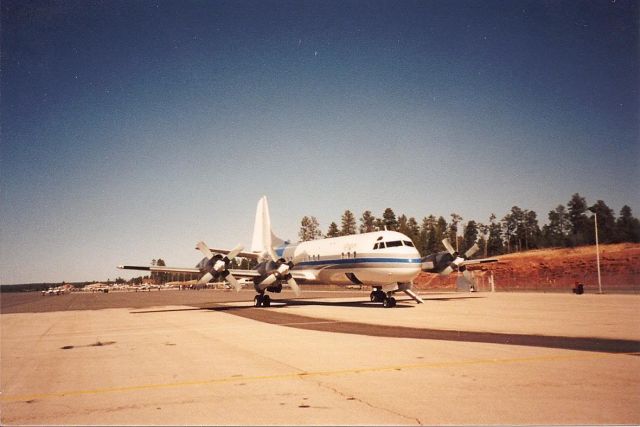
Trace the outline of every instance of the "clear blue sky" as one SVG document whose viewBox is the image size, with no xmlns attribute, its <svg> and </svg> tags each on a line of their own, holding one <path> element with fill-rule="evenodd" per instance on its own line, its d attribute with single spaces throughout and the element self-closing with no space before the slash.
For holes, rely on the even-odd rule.
<svg viewBox="0 0 640 427">
<path fill-rule="evenodd" d="M 228 1 L 2 1 L 1 194 L 0 283 L 91 280 L 133 276 L 113 268 L 119 263 L 147 263 L 160 256 L 171 265 L 192 266 L 200 260 L 194 244 L 202 238 L 212 246 L 230 247 L 238 243 L 250 244 L 255 206 L 261 195 L 268 195 L 275 234 L 296 240 L 301 216 L 316 215 L 324 231 L 349 208 L 359 217 L 366 208 L 379 216 L 387 206 L 410 216 L 461 214 L 464 220 L 486 221 L 492 211 L 501 219 L 513 205 L 535 210 L 543 224 L 549 211 L 578 191 L 591 204 L 601 198 L 618 213 L 625 203 L 640 215 L 639 73 L 639 3 L 630 1 Z"/>
</svg>

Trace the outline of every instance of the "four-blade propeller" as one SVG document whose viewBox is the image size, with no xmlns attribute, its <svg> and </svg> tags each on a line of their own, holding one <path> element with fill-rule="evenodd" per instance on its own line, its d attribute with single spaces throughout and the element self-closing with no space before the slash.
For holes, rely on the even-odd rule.
<svg viewBox="0 0 640 427">
<path fill-rule="evenodd" d="M 213 255 L 209 247 L 203 241 L 197 243 L 196 247 L 207 259 L 202 268 L 205 273 L 196 284 L 201 285 L 208 283 L 213 279 L 222 278 L 226 280 L 239 292 L 242 286 L 229 270 L 232 261 L 243 249 L 243 245 L 238 245 L 225 256 L 219 254 Z M 260 283 L 260 287 L 267 287 L 279 280 L 284 280 L 298 297 L 300 294 L 300 287 L 292 276 L 290 271 L 294 265 L 292 261 L 287 262 L 284 258 L 277 256 L 272 246 L 267 244 L 266 253 L 271 260 L 269 263 L 271 267 L 268 274 Z"/>
<path fill-rule="evenodd" d="M 197 284 L 202 285 L 207 283 L 211 280 L 221 277 L 226 280 L 239 292 L 241 289 L 241 285 L 233 275 L 228 271 L 231 264 L 231 260 L 235 258 L 243 249 L 243 245 L 238 245 L 225 256 L 218 254 L 214 256 L 209 248 L 203 241 L 197 243 L 196 248 L 201 251 L 208 260 L 202 270 L 207 272 L 200 278 Z"/>
<path fill-rule="evenodd" d="M 265 229 L 263 239 L 264 239 L 265 251 L 271 259 L 273 266 L 269 275 L 260 283 L 260 287 L 272 285 L 276 280 L 285 280 L 289 286 L 294 292 L 296 296 L 300 296 L 300 287 L 292 276 L 290 272 L 294 265 L 292 261 L 287 262 L 283 257 L 278 257 L 273 247 L 272 240 L 272 234 L 270 230 Z"/>
<path fill-rule="evenodd" d="M 476 286 L 471 271 L 467 270 L 465 263 L 466 260 L 471 257 L 479 250 L 479 246 L 475 244 L 465 252 L 464 257 L 460 256 L 455 250 L 448 239 L 447 237 L 441 241 L 453 259 L 449 265 L 440 273 L 443 275 L 447 275 L 454 271 L 462 273 L 458 280 L 463 280 L 469 286 Z"/>
</svg>

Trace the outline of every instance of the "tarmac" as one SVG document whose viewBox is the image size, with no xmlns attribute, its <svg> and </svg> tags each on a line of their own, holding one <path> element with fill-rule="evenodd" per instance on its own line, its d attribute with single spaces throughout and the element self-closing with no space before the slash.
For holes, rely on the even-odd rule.
<svg viewBox="0 0 640 427">
<path fill-rule="evenodd" d="M 640 296 L 513 293 L 456 293 L 422 294 L 425 305 L 402 299 L 396 308 L 385 309 L 368 301 L 368 293 L 305 293 L 306 299 L 296 299 L 284 291 L 270 308 L 252 308 L 253 292 L 232 293 L 221 291 L 168 291 L 158 293 L 41 295 L 29 294 L 1 294 L 1 334 L 0 421 L 4 425 L 62 424 L 103 425 L 423 425 L 640 424 Z"/>
</svg>

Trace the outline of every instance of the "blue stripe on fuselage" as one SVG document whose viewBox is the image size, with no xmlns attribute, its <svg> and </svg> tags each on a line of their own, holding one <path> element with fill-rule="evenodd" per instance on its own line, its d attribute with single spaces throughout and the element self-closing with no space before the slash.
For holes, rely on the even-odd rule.
<svg viewBox="0 0 640 427">
<path fill-rule="evenodd" d="M 377 263 L 392 263 L 415 264 L 420 264 L 421 260 L 420 258 L 348 258 L 346 259 L 332 259 L 313 261 L 306 261 L 297 263 L 295 267 L 302 266 L 336 265 L 345 264 Z"/>
</svg>

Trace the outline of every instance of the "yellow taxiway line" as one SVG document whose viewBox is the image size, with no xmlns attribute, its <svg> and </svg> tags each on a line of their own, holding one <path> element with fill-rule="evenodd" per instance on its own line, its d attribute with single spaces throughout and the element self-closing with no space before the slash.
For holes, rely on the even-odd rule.
<svg viewBox="0 0 640 427">
<path fill-rule="evenodd" d="M 416 364 L 394 365 L 374 367 L 369 367 L 322 371 L 307 371 L 282 374 L 253 376 L 236 376 L 167 383 L 135 385 L 131 386 L 100 388 L 85 390 L 72 390 L 34 394 L 12 395 L 0 394 L 0 402 L 12 402 L 51 399 L 74 396 L 136 391 L 220 384 L 221 383 L 256 381 L 302 379 L 324 376 L 335 376 L 376 372 L 424 369 L 432 369 L 451 368 L 463 366 L 522 363 L 531 362 L 561 361 L 574 360 L 583 360 L 613 357 L 620 355 L 640 355 L 640 353 L 607 353 L 585 352 L 580 354 L 563 355 L 555 354 L 550 355 L 514 358 L 488 359 L 477 359 L 443 362 L 431 362 Z"/>
</svg>

